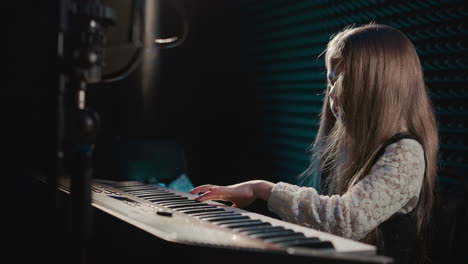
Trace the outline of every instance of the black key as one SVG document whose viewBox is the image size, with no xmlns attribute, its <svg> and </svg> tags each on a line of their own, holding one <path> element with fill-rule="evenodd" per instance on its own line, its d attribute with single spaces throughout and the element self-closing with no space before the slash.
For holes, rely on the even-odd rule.
<svg viewBox="0 0 468 264">
<path fill-rule="evenodd" d="M 195 206 L 183 208 L 175 209 L 176 210 L 181 212 L 188 211 L 195 209 L 208 209 L 217 208 L 217 207 L 209 205 L 206 205 L 202 204 L 202 206 Z"/>
<path fill-rule="evenodd" d="M 215 223 L 228 223 L 226 222 L 237 223 L 233 221 L 246 220 L 251 218 L 245 215 L 239 215 L 237 216 L 224 216 L 207 219 L 204 220 Z"/>
<path fill-rule="evenodd" d="M 235 231 L 249 235 L 254 234 L 265 233 L 277 231 L 281 231 L 286 230 L 284 227 L 278 226 L 260 226 L 256 227 L 253 227 L 241 228 Z"/>
<path fill-rule="evenodd" d="M 315 237 L 308 237 L 304 239 L 293 240 L 282 242 L 284 243 L 278 243 L 281 245 L 287 247 L 301 247 L 310 248 L 323 249 L 325 248 L 334 249 L 334 244 L 329 241 L 322 241 Z"/>
<path fill-rule="evenodd" d="M 144 194 L 132 194 L 134 195 L 141 198 L 152 197 L 160 197 L 175 196 L 174 194 L 166 193 L 161 194 L 155 193 L 146 193 Z"/>
<path fill-rule="evenodd" d="M 175 197 L 173 198 L 183 197 L 187 199 L 186 197 L 170 193 L 160 194 L 156 193 L 152 194 L 155 196 L 166 197 Z"/>
<path fill-rule="evenodd" d="M 161 197 L 150 199 L 146 199 L 149 201 L 157 203 L 159 202 L 166 201 L 175 201 L 184 200 L 188 200 L 188 198 L 179 196 L 172 196 L 174 197 L 170 196 L 172 197 L 167 197 L 161 198 Z"/>
<path fill-rule="evenodd" d="M 187 211 L 185 211 L 182 213 L 189 214 L 193 214 L 205 212 L 216 212 L 225 211 L 225 209 L 219 208 L 214 208 L 210 209 L 195 209 Z"/>
<path fill-rule="evenodd" d="M 141 182 L 136 181 L 134 182 L 110 182 L 105 184 L 114 184 L 116 186 L 141 186 L 139 185 L 147 186 L 147 185 Z"/>
<path fill-rule="evenodd" d="M 163 194 L 170 195 L 176 195 L 174 194 L 169 192 L 165 192 L 161 191 L 152 190 L 150 191 L 134 191 L 128 192 L 127 190 L 127 193 L 134 195 L 141 195 L 154 194 L 158 194 L 165 195 Z"/>
<path fill-rule="evenodd" d="M 134 186 L 147 186 L 149 185 L 139 182 L 115 182 L 116 185 L 119 186 L 127 187 Z"/>
<path fill-rule="evenodd" d="M 145 186 L 142 187 L 116 187 L 117 189 L 128 192 L 135 191 L 142 191 L 159 190 L 153 187 Z"/>
<path fill-rule="evenodd" d="M 297 233 L 292 234 L 289 236 L 282 237 L 278 237 L 263 239 L 267 242 L 272 243 L 278 243 L 295 240 L 301 239 L 305 238 L 304 234 L 295 232 Z"/>
<path fill-rule="evenodd" d="M 207 216 L 214 216 L 218 215 L 218 216 L 226 214 L 234 214 L 234 211 L 226 210 L 223 209 L 222 211 L 210 212 L 206 212 L 196 213 L 192 215 L 195 217 L 199 217 L 201 218 Z"/>
<path fill-rule="evenodd" d="M 129 194 L 140 197 L 143 196 L 150 196 L 154 195 L 155 196 L 159 196 L 157 195 L 162 196 L 174 195 L 176 194 L 168 193 L 152 192 L 144 192 L 132 193 L 126 192 Z"/>
<path fill-rule="evenodd" d="M 138 187 L 122 188 L 118 188 L 118 189 L 123 191 L 130 192 L 147 191 L 163 191 L 163 190 L 150 186 L 145 186 L 143 187 Z"/>
<path fill-rule="evenodd" d="M 317 237 L 303 237 L 305 238 L 300 238 L 298 239 L 281 242 L 280 242 L 277 244 L 292 246 L 290 245 L 295 245 L 303 243 L 321 242 L 321 240 Z"/>
<path fill-rule="evenodd" d="M 235 220 L 237 219 L 232 219 L 230 220 L 228 219 L 223 221 L 217 222 L 215 223 L 222 226 L 230 225 L 231 224 L 235 224 L 239 223 L 240 224 L 254 221 L 256 220 L 248 219 L 243 219 Z"/>
<path fill-rule="evenodd" d="M 231 212 L 233 211 L 227 211 L 223 212 L 221 212 L 205 213 L 192 215 L 202 220 L 206 220 L 210 218 L 219 217 L 236 216 L 241 216 L 243 215 L 236 213 Z"/>
<path fill-rule="evenodd" d="M 220 216 L 205 218 L 204 220 L 211 222 L 218 222 L 230 220 L 237 220 L 250 219 L 250 217 L 243 215 L 231 215 L 233 214 L 225 216 Z"/>
<path fill-rule="evenodd" d="M 146 192 L 150 193 L 148 192 L 164 193 L 171 193 L 171 192 L 163 190 L 156 189 L 152 188 L 147 188 L 149 189 L 141 189 L 129 190 L 125 190 L 126 192 L 131 193 L 137 193 L 141 192 L 142 193 Z"/>
<path fill-rule="evenodd" d="M 220 225 L 222 226 L 233 229 L 234 228 L 258 226 L 271 226 L 271 224 L 260 220 L 248 220 L 250 221 L 239 223 L 233 223 L 225 224 L 227 223 L 221 224 Z"/>
<path fill-rule="evenodd" d="M 258 233 L 249 235 L 254 238 L 264 239 L 271 238 L 281 237 L 290 236 L 298 233 L 292 230 L 281 230 L 279 231 L 274 231 L 263 233 Z"/>
<path fill-rule="evenodd" d="M 166 196 L 169 195 L 173 195 L 171 194 L 163 194 L 157 193 L 151 192 L 153 193 L 127 193 L 133 196 L 139 197 L 141 198 L 151 196 L 166 195 Z"/>
<path fill-rule="evenodd" d="M 163 206 L 167 206 L 181 204 L 203 204 L 200 202 L 196 201 L 188 199 L 189 200 L 172 201 L 173 202 L 169 201 L 162 202 L 158 203 Z"/>
<path fill-rule="evenodd" d="M 183 204 L 177 204 L 169 205 L 165 205 L 165 207 L 172 209 L 177 209 L 191 207 L 196 207 L 205 206 L 205 204 L 199 203 L 187 203 Z"/>
<path fill-rule="evenodd" d="M 145 187 L 152 187 L 144 184 L 133 184 L 129 185 L 117 184 L 118 185 L 114 185 L 114 187 L 119 188 L 130 188 Z"/>
</svg>

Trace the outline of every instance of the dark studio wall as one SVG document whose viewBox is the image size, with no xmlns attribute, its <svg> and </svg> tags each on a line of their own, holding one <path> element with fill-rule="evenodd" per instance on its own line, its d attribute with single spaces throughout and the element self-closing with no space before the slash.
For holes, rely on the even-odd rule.
<svg viewBox="0 0 468 264">
<path fill-rule="evenodd" d="M 372 21 L 394 27 L 405 33 L 415 45 L 422 64 L 426 83 L 438 120 L 441 145 L 439 160 L 440 174 L 439 180 L 444 183 L 462 186 L 467 177 L 463 171 L 467 168 L 468 147 L 467 136 L 467 73 L 466 54 L 467 16 L 465 1 L 296 1 L 272 0 L 258 2 L 247 9 L 252 29 L 251 74 L 255 76 L 255 86 L 258 93 L 258 101 L 261 106 L 265 130 L 265 139 L 273 154 L 275 177 L 293 182 L 297 180 L 295 176 L 303 171 L 309 160 L 305 150 L 314 139 L 318 126 L 326 78 L 326 71 L 323 57 L 318 57 L 324 50 L 331 36 L 346 26 L 365 24 Z"/>
<path fill-rule="evenodd" d="M 140 91 L 137 74 L 115 83 L 92 85 L 88 92 L 90 106 L 96 109 L 101 116 L 102 126 L 98 141 L 96 166 L 103 178 L 125 178 L 114 170 L 120 162 L 112 158 L 113 146 L 128 141 L 145 142 L 162 139 L 171 139 L 181 144 L 187 155 L 187 168 L 196 184 L 207 182 L 222 184 L 257 177 L 295 182 L 296 176 L 306 168 L 309 158 L 306 150 L 314 138 L 325 85 L 325 67 L 322 59 L 317 59 L 332 34 L 350 24 L 374 21 L 391 25 L 404 31 L 415 44 L 420 55 L 427 83 L 436 111 L 441 139 L 440 158 L 440 182 L 458 188 L 466 178 L 463 172 L 467 165 L 466 62 L 466 7 L 462 1 L 352 1 L 269 1 L 180 1 L 190 24 L 188 37 L 180 47 L 156 50 L 158 63 L 154 75 L 154 92 L 149 101 L 152 108 L 143 115 L 136 111 L 139 107 L 136 97 Z M 11 122 L 10 137 L 17 141 L 11 153 L 18 162 L 35 166 L 48 165 L 53 156 L 56 75 L 58 66 L 55 60 L 57 11 L 54 0 L 42 5 L 33 0 L 23 6 L 11 0 L 11 12 L 19 14 L 10 19 L 7 59 L 11 64 L 7 69 L 7 92 L 4 96 Z M 169 1 L 154 1 L 161 4 L 159 18 L 163 34 L 171 35 L 171 22 L 180 23 Z"/>
<path fill-rule="evenodd" d="M 147 119 L 139 121 L 137 101 L 131 101 L 139 89 L 134 76 L 116 83 L 92 85 L 89 90 L 89 105 L 97 110 L 102 119 L 102 127 L 97 146 L 99 177 L 120 179 L 125 176 L 111 171 L 119 161 L 110 159 L 115 141 L 144 141 L 172 139 L 181 144 L 186 153 L 188 171 L 196 184 L 208 182 L 223 184 L 257 177 L 295 182 L 297 176 L 307 165 L 309 157 L 306 149 L 314 139 L 325 81 L 323 60 L 317 59 L 332 34 L 350 24 L 374 21 L 391 25 L 404 31 L 415 44 L 420 55 L 428 88 L 436 110 L 441 140 L 440 155 L 440 182 L 458 189 L 466 179 L 464 172 L 467 166 L 466 61 L 466 7 L 462 1 L 287 1 L 283 0 L 259 1 L 181 1 L 190 25 L 189 35 L 181 46 L 157 51 L 158 67 L 155 73 L 153 112 L 145 114 Z M 54 0 L 42 5 L 33 0 L 23 6 L 10 0 L 12 13 L 18 14 L 9 20 L 8 34 L 7 71 L 7 92 L 4 96 L 11 129 L 6 129 L 15 146 L 10 153 L 18 163 L 20 170 L 50 163 L 53 156 L 56 73 L 58 66 L 55 60 L 57 11 Z M 155 1 L 166 4 L 161 8 L 161 24 L 179 20 L 167 1 Z M 148 129 L 140 129 L 142 124 L 148 125 Z"/>
<path fill-rule="evenodd" d="M 266 156 L 260 143 L 251 78 L 245 66 L 245 46 L 249 44 L 244 36 L 248 29 L 241 15 L 239 2 L 223 1 L 190 1 L 181 1 L 190 24 L 189 34 L 182 46 L 158 51 L 153 94 L 150 98 L 152 112 L 136 115 L 141 109 L 142 90 L 139 86 L 141 75 L 135 74 L 123 80 L 112 83 L 89 85 L 87 104 L 98 112 L 101 118 L 101 127 L 96 144 L 94 164 L 96 178 L 115 180 L 140 179 L 150 181 L 156 180 L 146 176 L 159 170 L 154 164 L 162 164 L 157 160 L 166 158 L 169 151 L 155 154 L 154 146 L 161 146 L 158 142 L 162 140 L 174 141 L 183 148 L 187 174 L 195 185 L 207 183 L 230 184 L 268 174 Z M 10 1 L 12 13 L 17 14 L 9 21 L 8 36 L 8 93 L 4 95 L 8 124 L 6 141 L 12 146 L 6 151 L 9 155 L 7 164 L 12 167 L 13 173 L 8 178 L 14 180 L 13 191 L 20 201 L 11 212 L 15 214 L 14 226 L 21 228 L 11 243 L 20 250 L 25 249 L 43 254 L 46 237 L 47 205 L 36 207 L 31 201 L 43 201 L 36 193 L 31 180 L 38 175 L 46 176 L 54 172 L 54 164 L 56 135 L 57 75 L 61 67 L 56 60 L 57 40 L 57 1 L 49 1 L 45 4 L 37 1 L 22 2 Z M 67 173 L 71 170 L 71 138 L 67 136 L 65 157 Z M 129 160 L 142 167 L 143 175 L 128 173 Z M 164 4 L 159 11 L 171 13 L 168 20 L 177 21 L 170 5 Z M 21 237 L 31 237 L 27 242 L 22 241 Z M 68 97 L 66 103 L 70 108 L 72 103 Z"/>
<path fill-rule="evenodd" d="M 178 47 L 158 50 L 156 76 L 152 98 L 152 113 L 145 112 L 152 124 L 143 130 L 138 122 L 138 114 L 133 108 L 140 107 L 132 98 L 138 93 L 134 75 L 120 82 L 96 86 L 90 93 L 102 117 L 103 129 L 100 138 L 101 147 L 97 147 L 97 177 L 123 179 L 128 178 L 155 181 L 148 175 L 159 170 L 149 165 L 158 163 L 156 155 L 152 157 L 151 145 L 162 140 L 174 141 L 181 146 L 185 154 L 185 163 L 188 175 L 195 185 L 206 183 L 228 184 L 255 177 L 264 171 L 265 156 L 259 144 L 259 128 L 256 121 L 256 111 L 251 77 L 246 68 L 246 37 L 248 29 L 241 16 L 240 5 L 229 1 L 181 1 L 189 23 L 189 32 L 185 41 Z M 114 158 L 115 146 L 125 146 L 132 148 L 141 154 L 129 152 L 124 158 L 146 160 L 146 171 L 142 168 L 143 175 L 133 175 L 112 171 L 121 160 Z M 165 19 L 172 20 L 178 15 L 167 2 L 161 0 L 160 18 L 164 28 Z M 129 148 L 122 147 L 119 151 L 125 151 Z"/>
<path fill-rule="evenodd" d="M 54 155 L 53 147 L 55 140 L 54 126 L 57 83 L 56 74 L 57 66 L 54 57 L 56 50 L 57 7 L 53 1 L 41 5 L 35 1 L 27 1 L 20 4 L 16 1 L 7 1 L 5 10 L 13 14 L 8 20 L 5 55 L 5 76 L 6 88 L 2 98 L 4 102 L 3 106 L 4 120 L 8 128 L 4 130 L 6 134 L 6 153 L 8 153 L 8 160 L 5 164 L 13 172 L 8 179 L 19 184 L 27 182 L 31 177 L 31 172 L 36 171 L 39 167 L 43 168 L 52 164 Z M 19 185 L 16 191 L 23 191 Z"/>
<path fill-rule="evenodd" d="M 251 44 L 247 38 L 249 27 L 242 16 L 242 1 L 179 1 L 189 22 L 189 32 L 185 41 L 179 47 L 156 50 L 154 55 L 157 61 L 152 77 L 154 90 L 145 98 L 151 109 L 146 112 L 140 104 L 145 96 L 140 86 L 143 74 L 137 70 L 125 79 L 110 83 L 90 84 L 87 93 L 87 105 L 97 111 L 101 118 L 101 126 L 95 150 L 95 177 L 115 180 L 136 179 L 155 181 L 147 175 L 159 171 L 150 162 L 157 163 L 158 156 L 150 149 L 162 140 L 174 141 L 183 148 L 186 171 L 195 185 L 205 183 L 226 184 L 269 175 L 266 155 L 259 139 L 260 135 L 251 76 L 246 65 L 246 47 Z M 15 131 L 11 135 L 22 148 L 16 147 L 12 154 L 19 170 L 30 176 L 30 171 L 53 172 L 54 157 L 57 73 L 60 67 L 55 59 L 56 49 L 57 9 L 55 0 L 43 6 L 32 0 L 27 9 L 12 1 L 12 10 L 24 16 L 17 16 L 11 21 L 12 27 L 9 43 L 12 51 L 11 85 L 15 87 L 8 96 L 9 106 L 13 106 Z M 165 37 L 180 33 L 178 26 L 172 27 L 171 22 L 180 23 L 180 15 L 169 1 L 153 1 L 158 5 L 160 33 Z M 143 160 L 143 175 L 130 175 L 128 171 L 128 160 Z M 66 137 L 68 152 L 71 145 Z M 126 19 L 124 11 L 121 22 Z M 67 117 L 70 123 L 73 117 Z"/>
<path fill-rule="evenodd" d="M 405 32 L 416 46 L 422 62 L 427 85 L 436 110 L 441 140 L 439 186 L 442 199 L 436 212 L 442 232 L 440 260 L 459 256 L 466 237 L 466 195 L 468 144 L 467 75 L 467 10 L 465 1 L 316 1 L 270 0 L 248 1 L 185 0 L 180 2 L 186 12 L 190 27 L 189 36 L 180 47 L 157 50 L 157 65 L 150 112 L 139 115 L 141 92 L 137 74 L 115 83 L 90 85 L 88 102 L 101 116 L 102 126 L 97 142 L 95 165 L 97 178 L 121 180 L 140 177 L 144 180 L 155 180 L 147 176 L 157 171 L 157 157 L 152 150 L 159 140 L 173 140 L 184 149 L 187 173 L 194 184 L 230 184 L 257 178 L 297 182 L 296 176 L 307 167 L 309 157 L 306 150 L 314 138 L 326 80 L 324 63 L 318 56 L 324 49 L 331 35 L 349 24 L 361 24 L 375 21 L 393 26 Z M 53 172 L 55 113 L 58 64 L 55 60 L 57 11 L 55 1 L 10 1 L 7 10 L 15 14 L 7 23 L 7 92 L 3 94 L 6 119 L 4 129 L 7 133 L 5 140 L 13 173 L 9 177 L 15 181 L 15 193 L 28 198 L 27 181 L 38 172 Z M 161 22 L 179 20 L 169 4 L 161 0 Z M 129 160 L 142 161 L 143 175 L 131 175 L 125 170 Z"/>
<path fill-rule="evenodd" d="M 254 80 L 263 131 L 262 138 L 271 154 L 272 178 L 290 182 L 298 183 L 298 176 L 309 164 L 309 154 L 305 151 L 314 139 L 318 126 L 324 90 L 326 86 L 326 72 L 323 57 L 319 57 L 333 34 L 352 24 L 361 25 L 373 21 L 395 27 L 407 35 L 414 44 L 420 57 L 425 80 L 438 122 L 440 142 L 438 161 L 438 170 L 432 232 L 434 233 L 430 254 L 433 263 L 463 263 L 466 258 L 463 252 L 468 232 L 465 224 L 468 220 L 468 180 L 466 171 L 468 164 L 468 123 L 467 100 L 468 96 L 467 33 L 467 1 L 378 1 L 318 1 L 266 0 L 258 1 L 246 8 L 246 16 L 252 26 L 251 33 L 250 67 Z"/>
</svg>

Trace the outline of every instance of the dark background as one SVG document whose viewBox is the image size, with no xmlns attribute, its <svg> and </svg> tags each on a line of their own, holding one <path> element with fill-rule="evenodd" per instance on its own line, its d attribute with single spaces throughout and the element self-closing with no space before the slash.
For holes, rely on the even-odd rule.
<svg viewBox="0 0 468 264">
<path fill-rule="evenodd" d="M 173 141 L 183 147 L 187 171 L 194 184 L 212 183 L 217 184 L 228 184 L 252 178 L 265 177 L 269 174 L 264 151 L 259 140 L 261 128 L 256 119 L 258 114 L 254 101 L 254 88 L 246 65 L 248 61 L 245 52 L 249 27 L 241 17 L 240 2 L 220 1 L 182 1 L 190 24 L 189 36 L 180 47 L 159 50 L 157 80 L 154 84 L 153 112 L 144 112 L 152 123 L 145 125 L 143 130 L 137 115 L 139 89 L 136 73 L 121 81 L 105 84 L 89 85 L 87 105 L 97 111 L 101 118 L 101 128 L 96 146 L 95 177 L 105 179 L 124 180 L 128 175 L 115 170 L 123 160 L 115 155 L 129 144 L 143 144 L 163 140 Z M 31 1 L 28 8 L 15 3 L 16 16 L 12 19 L 12 34 L 8 39 L 12 59 L 8 69 L 12 70 L 6 102 L 14 123 L 11 130 L 15 147 L 12 152 L 18 162 L 19 170 L 50 170 L 53 164 L 55 137 L 55 104 L 58 66 L 55 57 L 56 42 L 55 7 L 53 3 L 44 4 Z M 162 10 L 173 12 L 170 5 L 164 4 Z M 67 115 L 68 123 L 74 118 Z"/>
<path fill-rule="evenodd" d="M 88 104 L 100 114 L 102 127 L 96 145 L 95 178 L 116 180 L 138 179 L 154 181 L 146 176 L 158 169 L 146 165 L 158 162 L 153 148 L 162 140 L 176 143 L 183 148 L 183 169 L 195 185 L 208 183 L 224 185 L 252 179 L 283 180 L 294 182 L 296 175 L 306 168 L 308 157 L 305 150 L 313 139 L 312 133 L 317 130 L 315 106 L 321 106 L 321 100 L 310 95 L 321 95 L 325 79 L 323 63 L 316 59 L 331 35 L 351 23 L 368 23 L 371 19 L 402 29 L 415 44 L 420 55 L 424 72 L 439 124 L 441 148 L 435 212 L 437 239 L 433 252 L 440 263 L 462 257 L 462 247 L 466 244 L 467 194 L 467 113 L 466 106 L 467 90 L 466 37 L 467 33 L 466 6 L 462 1 L 328 1 L 318 4 L 313 1 L 245 1 L 181 0 L 190 24 L 190 32 L 185 42 L 177 48 L 159 50 L 151 112 L 140 115 L 138 76 L 133 75 L 117 83 L 89 85 Z M 2 100 L 5 164 L 3 176 L 7 180 L 6 191 L 13 191 L 15 202 L 6 204 L 15 228 L 13 233 L 19 249 L 26 248 L 24 239 L 34 237 L 33 243 L 39 243 L 45 234 L 30 235 L 41 229 L 46 214 L 30 204 L 37 199 L 32 182 L 36 175 L 48 175 L 54 171 L 57 74 L 60 68 L 56 59 L 57 19 L 56 1 L 7 1 L 3 10 L 7 19 L 5 28 L 7 47 L 4 51 L 4 71 L 6 87 L 0 96 Z M 178 21 L 167 2 L 161 20 L 164 35 L 179 30 L 166 21 Z M 129 173 L 128 166 L 132 160 L 143 160 L 143 176 Z M 317 30 L 300 31 L 305 24 Z M 303 19 L 289 22 L 306 14 Z M 318 40 L 302 39 L 309 36 Z"/>
</svg>

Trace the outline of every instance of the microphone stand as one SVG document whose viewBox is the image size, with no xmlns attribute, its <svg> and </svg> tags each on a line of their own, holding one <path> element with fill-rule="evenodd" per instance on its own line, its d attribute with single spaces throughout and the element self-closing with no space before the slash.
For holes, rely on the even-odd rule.
<svg viewBox="0 0 468 264">
<path fill-rule="evenodd" d="M 101 73 L 104 62 L 106 37 L 105 32 L 106 28 L 115 22 L 115 14 L 113 9 L 102 4 L 100 0 L 59 0 L 59 36 L 58 55 L 62 70 L 59 81 L 57 117 L 57 154 L 55 179 L 51 180 L 54 196 L 56 192 L 56 185 L 63 172 L 63 143 L 65 122 L 68 121 L 73 146 L 71 182 L 71 195 L 72 261 L 78 263 L 86 263 L 88 250 L 92 231 L 92 215 L 90 186 L 93 172 L 93 153 L 100 124 L 98 114 L 91 108 L 86 105 L 86 92 L 88 84 L 100 82 L 101 78 Z M 65 109 L 64 105 L 66 94 L 71 94 L 71 120 L 65 120 Z"/>
</svg>

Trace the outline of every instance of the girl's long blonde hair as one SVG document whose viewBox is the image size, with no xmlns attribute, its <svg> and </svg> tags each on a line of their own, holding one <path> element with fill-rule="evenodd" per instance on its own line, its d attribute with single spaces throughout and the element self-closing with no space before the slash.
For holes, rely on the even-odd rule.
<svg viewBox="0 0 468 264">
<path fill-rule="evenodd" d="M 318 133 L 312 148 L 313 153 L 311 166 L 302 175 L 310 175 L 318 171 L 318 175 L 325 173 L 330 176 L 324 183 L 329 194 L 343 194 L 368 174 L 378 151 L 392 136 L 399 132 L 402 126 L 406 126 L 408 132 L 420 142 L 424 150 L 427 164 L 424 181 L 415 214 L 420 235 L 427 226 L 434 197 L 433 191 L 436 174 L 436 160 L 438 149 L 438 136 L 436 120 L 424 81 L 422 68 L 415 48 L 409 39 L 400 31 L 391 27 L 374 23 L 358 27 L 348 27 L 334 36 L 328 44 L 325 54 L 327 68 L 332 67 L 336 73 L 336 81 L 334 85 L 335 100 L 344 113 L 344 117 L 337 120 L 330 109 L 329 83 L 326 90 Z M 371 233 L 365 240 L 370 241 L 375 234 Z"/>
</svg>

